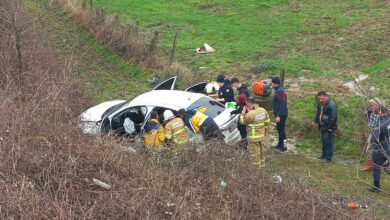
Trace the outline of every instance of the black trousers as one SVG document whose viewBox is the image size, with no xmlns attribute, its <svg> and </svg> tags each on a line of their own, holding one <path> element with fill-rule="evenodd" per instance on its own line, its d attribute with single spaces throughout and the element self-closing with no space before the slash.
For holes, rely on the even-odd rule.
<svg viewBox="0 0 390 220">
<path fill-rule="evenodd" d="M 280 117 L 280 121 L 281 122 L 277 123 L 277 128 L 279 139 L 278 144 L 278 148 L 283 149 L 283 148 L 287 149 L 287 140 L 285 128 L 285 124 L 286 122 L 287 116 L 282 116 Z M 286 141 L 286 146 L 285 144 Z"/>
<path fill-rule="evenodd" d="M 243 124 L 238 123 L 237 128 L 239 130 L 242 140 L 241 140 L 245 145 L 245 150 L 248 151 L 248 147 L 247 134 L 247 130 L 246 125 L 241 125 Z"/>
<path fill-rule="evenodd" d="M 204 140 L 210 140 L 215 138 L 224 142 L 224 139 L 222 134 L 218 126 L 215 122 L 214 120 L 209 120 L 206 124 L 202 124 L 200 127 L 200 130 L 202 134 Z"/>
</svg>

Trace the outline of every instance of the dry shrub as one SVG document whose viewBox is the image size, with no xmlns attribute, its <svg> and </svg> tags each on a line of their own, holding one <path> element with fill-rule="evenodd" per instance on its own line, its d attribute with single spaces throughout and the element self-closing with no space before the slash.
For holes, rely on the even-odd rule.
<svg viewBox="0 0 390 220">
<path fill-rule="evenodd" d="M 249 164 L 247 156 L 229 147 L 216 143 L 206 143 L 202 151 L 198 145 L 189 146 L 184 150 L 169 150 L 152 153 L 143 150 L 142 144 L 128 140 L 121 141 L 114 137 L 108 136 L 100 138 L 88 136 L 81 133 L 77 126 L 77 116 L 89 105 L 77 79 L 73 79 L 72 74 L 67 67 L 45 43 L 45 38 L 32 30 L 26 31 L 22 34 L 23 70 L 20 78 L 14 39 L 12 31 L 14 27 L 2 23 L 0 34 L 0 67 L 1 71 L 0 100 L 0 198 L 0 217 L 17 219 L 174 219 L 367 219 L 373 218 L 372 212 L 349 211 L 333 196 L 326 196 L 308 187 L 302 185 L 292 177 L 283 176 L 283 183 L 276 183 L 270 175 Z M 0 12 L 3 20 L 16 15 L 18 26 L 26 23 L 20 10 L 3 3 L 0 5 L 12 13 Z M 93 177 L 112 185 L 110 190 L 103 189 L 93 183 Z M 137 153 L 125 150 L 123 146 L 130 146 L 137 149 Z M 222 179 L 228 183 L 225 189 L 219 189 Z"/>
<path fill-rule="evenodd" d="M 82 26 L 91 33 L 94 38 L 105 45 L 109 48 L 117 53 L 125 59 L 128 60 L 134 64 L 146 67 L 160 74 L 161 79 L 169 76 L 180 75 L 179 80 L 183 86 L 194 84 L 198 79 L 192 71 L 188 67 L 176 62 L 174 64 L 170 65 L 168 61 L 163 58 L 159 57 L 157 43 L 158 45 L 158 33 L 144 29 L 134 22 L 128 21 L 124 22 L 120 22 L 118 17 L 109 16 L 105 15 L 105 9 L 97 7 L 84 10 L 79 1 L 73 0 L 55 0 L 54 2 L 64 10 L 67 15 Z"/>
</svg>

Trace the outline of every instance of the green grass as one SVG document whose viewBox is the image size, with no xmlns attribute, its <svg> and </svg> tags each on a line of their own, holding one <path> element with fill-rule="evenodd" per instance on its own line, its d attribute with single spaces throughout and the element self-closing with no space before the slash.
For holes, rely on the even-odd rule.
<svg viewBox="0 0 390 220">
<path fill-rule="evenodd" d="M 80 78 L 84 83 L 86 90 L 97 103 L 115 99 L 130 99 L 138 95 L 151 89 L 148 85 L 146 79 L 151 72 L 145 69 L 133 65 L 119 56 L 97 41 L 85 30 L 67 18 L 65 14 L 57 8 L 51 8 L 52 13 L 48 13 L 38 27 L 49 37 L 51 46 L 55 49 L 59 55 L 71 64 L 71 70 L 74 74 L 74 77 Z M 25 1 L 27 7 L 39 12 L 41 9 L 37 3 L 33 1 Z M 39 2 L 44 3 L 44 1 Z"/>
<path fill-rule="evenodd" d="M 226 71 L 248 71 L 252 65 L 262 62 L 270 62 L 276 65 L 276 69 L 270 72 L 278 72 L 280 68 L 284 68 L 290 73 L 296 75 L 322 75 L 324 69 L 334 70 L 339 68 L 329 66 L 336 64 L 337 58 L 345 58 L 349 55 L 340 50 L 336 55 L 317 53 L 327 47 L 334 47 L 327 42 L 319 42 L 311 37 L 326 35 L 335 35 L 334 38 L 340 37 L 347 38 L 344 28 L 365 20 L 382 18 L 389 10 L 384 4 L 373 0 L 354 0 L 334 1 L 316 0 L 312 1 L 264 0 L 241 0 L 237 1 L 223 0 L 214 1 L 202 0 L 171 0 L 165 1 L 143 0 L 134 0 L 130 1 L 122 0 L 96 0 L 95 5 L 105 7 L 108 14 L 117 14 L 120 18 L 138 21 L 144 27 L 160 31 L 160 46 L 166 50 L 171 48 L 175 33 L 179 32 L 177 55 L 182 62 L 211 67 L 213 72 Z M 218 50 L 215 54 L 200 55 L 194 54 L 194 49 L 206 42 Z M 343 49 L 343 45 L 335 46 Z M 350 61 L 347 65 L 354 65 Z M 304 48 L 308 45 L 312 48 Z"/>
<path fill-rule="evenodd" d="M 176 31 L 180 33 L 177 55 L 181 62 L 209 67 L 204 77 L 223 71 L 233 74 L 238 73 L 243 77 L 250 76 L 250 70 L 254 65 L 264 69 L 264 76 L 277 73 L 284 67 L 289 75 L 318 77 L 322 75 L 347 81 L 353 78 L 339 74 L 345 70 L 360 70 L 370 75 L 371 79 L 385 96 L 389 94 L 384 88 L 388 87 L 390 60 L 375 55 L 379 49 L 386 51 L 383 47 L 373 47 L 365 37 L 351 35 L 348 31 L 350 27 L 370 19 L 382 18 L 389 10 L 381 3 L 373 0 L 319 1 L 276 1 L 235 1 L 219 0 L 213 5 L 206 7 L 211 2 L 206 0 L 192 1 L 161 1 L 141 0 L 123 1 L 95 0 L 95 4 L 106 7 L 108 13 L 117 14 L 124 19 L 138 20 L 142 26 L 160 31 L 160 47 L 166 51 L 170 48 Z M 362 173 L 356 178 L 357 164 L 362 164 L 364 157 L 361 148 L 362 143 L 355 141 L 364 125 L 361 120 L 354 117 L 362 110 L 359 96 L 343 99 L 336 96 L 335 100 L 339 105 L 339 122 L 340 128 L 336 136 L 335 162 L 325 166 L 312 158 L 321 152 L 320 133 L 310 125 L 315 112 L 313 96 L 309 93 L 323 88 L 322 81 L 317 80 L 313 83 L 304 82 L 298 86 L 306 94 L 302 97 L 289 96 L 290 115 L 287 124 L 289 138 L 297 138 L 296 148 L 308 154 L 292 154 L 272 155 L 268 158 L 267 171 L 277 173 L 287 170 L 295 172 L 297 176 L 308 179 L 305 183 L 327 192 L 353 197 L 367 202 L 367 196 L 389 204 L 387 194 L 370 194 L 364 190 L 372 180 L 371 173 Z M 47 23 L 43 23 L 41 27 L 50 38 L 51 43 L 61 56 L 67 58 L 72 57 L 77 74 L 86 83 L 86 87 L 98 102 L 118 98 L 124 99 L 133 97 L 151 88 L 144 83 L 149 70 L 133 66 L 97 42 L 87 33 L 57 10 L 55 14 L 47 16 Z M 216 54 L 197 55 L 192 50 L 206 42 L 218 49 Z M 382 185 L 389 192 L 389 179 L 384 175 Z M 333 44 L 334 38 L 345 38 L 339 46 Z M 370 34 L 377 34 L 380 28 L 369 27 Z M 378 210 L 384 217 L 390 213 L 379 206 Z M 162 21 L 162 25 L 152 26 Z M 160 52 L 165 57 L 168 53 Z M 326 89 L 332 91 L 332 87 Z"/>
</svg>

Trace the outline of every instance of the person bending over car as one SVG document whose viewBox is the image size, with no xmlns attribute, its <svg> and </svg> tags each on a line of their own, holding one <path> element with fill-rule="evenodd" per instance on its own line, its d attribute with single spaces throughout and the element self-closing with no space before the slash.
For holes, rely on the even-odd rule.
<svg viewBox="0 0 390 220">
<path fill-rule="evenodd" d="M 145 123 L 144 130 L 145 130 L 144 139 L 145 145 L 148 149 L 153 150 L 157 150 L 161 148 L 162 144 L 165 140 L 165 135 L 163 126 L 162 126 L 158 120 L 158 115 L 156 111 L 152 111 L 151 114 L 150 119 Z"/>
<path fill-rule="evenodd" d="M 215 138 L 219 140 L 224 142 L 224 139 L 222 134 L 218 126 L 213 119 L 205 114 L 206 108 L 204 107 L 199 107 L 201 108 L 192 109 L 187 111 L 183 109 L 180 110 L 179 113 L 184 119 L 185 123 L 189 129 L 196 133 L 201 132 L 204 140 L 210 140 Z"/>
<path fill-rule="evenodd" d="M 163 114 L 165 127 L 164 126 L 165 132 L 165 138 L 169 140 L 173 140 L 174 143 L 178 145 L 182 145 L 188 143 L 188 139 L 187 135 L 185 131 L 185 124 L 182 118 L 180 117 L 176 117 L 171 110 L 165 110 Z"/>
</svg>

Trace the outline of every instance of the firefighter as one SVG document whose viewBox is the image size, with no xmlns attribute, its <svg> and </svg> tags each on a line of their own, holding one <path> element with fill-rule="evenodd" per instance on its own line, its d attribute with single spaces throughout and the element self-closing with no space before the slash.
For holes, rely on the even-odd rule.
<svg viewBox="0 0 390 220">
<path fill-rule="evenodd" d="M 247 100 L 247 104 L 246 108 L 244 108 L 242 113 L 240 117 L 240 123 L 247 126 L 247 137 L 249 145 L 249 154 L 254 165 L 258 166 L 261 168 L 265 168 L 265 158 L 264 147 L 262 142 L 265 138 L 266 132 L 266 128 L 269 126 L 270 122 L 269 116 L 267 112 L 264 108 L 259 107 L 256 103 L 254 97 L 249 97 Z"/>
<path fill-rule="evenodd" d="M 223 142 L 224 142 L 224 139 L 222 134 L 218 126 L 213 119 L 205 114 L 206 109 L 205 107 L 201 107 L 199 108 L 193 109 L 186 111 L 183 109 L 178 112 L 183 116 L 185 123 L 190 129 L 191 130 L 196 133 L 201 132 L 204 140 L 210 140 L 215 138 Z"/>
<path fill-rule="evenodd" d="M 165 126 L 164 128 L 165 130 L 165 138 L 168 140 L 173 140 L 174 143 L 178 145 L 182 145 L 188 143 L 188 139 L 187 135 L 185 131 L 185 125 L 183 120 L 179 117 L 175 117 L 175 116 L 171 110 L 165 110 L 163 114 Z"/>
<path fill-rule="evenodd" d="M 233 89 L 229 80 L 226 80 L 224 75 L 223 74 L 219 74 L 216 80 L 218 84 L 219 88 L 218 94 L 218 98 L 216 100 L 224 104 L 228 102 L 236 102 L 236 100 L 234 98 L 234 93 Z"/>
<path fill-rule="evenodd" d="M 153 111 L 151 113 L 150 120 L 148 120 L 145 124 L 144 128 L 145 132 L 144 137 L 144 141 L 147 148 L 151 150 L 157 150 L 161 148 L 162 144 L 165 140 L 164 128 L 163 127 L 159 122 L 158 120 L 158 116 L 157 112 Z"/>
<path fill-rule="evenodd" d="M 275 90 L 275 93 L 273 99 L 273 110 L 275 117 L 275 121 L 277 125 L 278 137 L 278 145 L 273 147 L 278 151 L 276 152 L 283 152 L 287 151 L 287 139 L 286 135 L 285 126 L 286 120 L 288 116 L 287 97 L 286 93 L 284 89 L 280 84 L 280 77 L 276 76 L 272 78 L 272 86 Z"/>
</svg>

